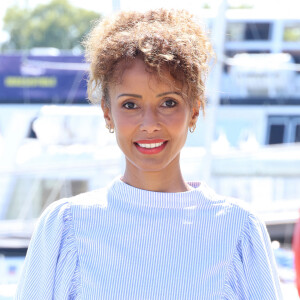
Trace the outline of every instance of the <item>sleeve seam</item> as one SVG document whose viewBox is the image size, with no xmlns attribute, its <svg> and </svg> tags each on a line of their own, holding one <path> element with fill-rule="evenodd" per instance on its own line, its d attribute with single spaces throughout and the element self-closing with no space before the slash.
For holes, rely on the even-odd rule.
<svg viewBox="0 0 300 300">
<path fill-rule="evenodd" d="M 246 225 L 249 224 L 249 219 L 250 213 L 248 212 L 246 217 L 245 218 L 240 235 L 239 236 L 235 245 L 235 249 L 232 254 L 232 257 L 229 264 L 228 264 L 225 276 L 224 277 L 224 283 L 222 295 L 222 299 L 225 299 L 225 289 L 226 283 L 229 277 L 230 270 L 230 266 L 232 265 L 237 252 L 238 245 L 242 240 L 245 234 L 246 229 Z"/>
<path fill-rule="evenodd" d="M 78 239 L 75 230 L 74 225 L 74 221 L 72 209 L 72 204 L 70 201 L 68 207 L 70 218 L 70 225 L 72 232 L 72 233 L 74 237 L 74 243 L 76 250 L 76 256 L 78 261 L 79 275 L 79 286 L 80 286 L 78 291 L 75 291 L 75 295 L 81 294 L 80 293 L 80 291 L 82 287 L 82 283 L 80 273 L 80 263 L 79 254 L 78 245 L 77 243 Z"/>
</svg>

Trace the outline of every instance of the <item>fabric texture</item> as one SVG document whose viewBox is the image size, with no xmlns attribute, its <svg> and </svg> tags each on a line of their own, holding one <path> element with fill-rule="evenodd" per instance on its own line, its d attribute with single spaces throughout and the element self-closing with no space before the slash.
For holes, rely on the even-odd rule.
<svg viewBox="0 0 300 300">
<path fill-rule="evenodd" d="M 263 222 L 239 201 L 217 195 L 203 183 L 188 183 L 193 187 L 190 191 L 179 193 L 166 193 L 154 192 L 138 189 L 124 183 L 117 178 L 109 187 L 55 202 L 46 209 L 40 218 L 30 244 L 15 299 L 27 300 L 74 299 L 88 300 L 99 299 L 233 299 L 266 300 L 283 299 L 269 237 Z"/>
</svg>

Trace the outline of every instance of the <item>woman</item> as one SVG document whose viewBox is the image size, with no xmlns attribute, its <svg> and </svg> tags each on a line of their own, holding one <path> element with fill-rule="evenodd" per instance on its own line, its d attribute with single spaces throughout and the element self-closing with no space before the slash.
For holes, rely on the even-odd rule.
<svg viewBox="0 0 300 300">
<path fill-rule="evenodd" d="M 182 176 L 179 162 L 180 152 L 185 142 L 188 130 L 192 132 L 195 128 L 200 109 L 204 109 L 205 101 L 204 97 L 205 79 L 212 50 L 206 35 L 190 14 L 184 11 L 168 11 L 162 9 L 145 13 L 123 12 L 98 24 L 90 34 L 86 42 L 87 58 L 91 65 L 89 84 L 89 98 L 93 101 L 100 101 L 108 130 L 115 133 L 117 142 L 126 157 L 126 168 L 123 176 L 115 180 L 109 187 L 55 202 L 43 214 L 31 241 L 16 299 L 225 299 L 282 299 L 278 278 L 268 235 L 262 222 L 239 202 L 217 195 L 203 183 L 186 183 Z"/>
</svg>

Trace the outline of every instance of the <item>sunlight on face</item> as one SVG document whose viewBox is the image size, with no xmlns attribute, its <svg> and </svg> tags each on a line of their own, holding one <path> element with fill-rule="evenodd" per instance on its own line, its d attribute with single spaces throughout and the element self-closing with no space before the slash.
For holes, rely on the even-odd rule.
<svg viewBox="0 0 300 300">
<path fill-rule="evenodd" d="M 121 82 L 109 88 L 110 100 L 110 109 L 103 107 L 104 111 L 104 115 L 108 124 L 115 129 L 116 137 L 118 143 L 126 158 L 126 169 L 132 172 L 141 171 L 145 172 L 154 171 L 161 171 L 172 172 L 179 169 L 179 160 L 180 152 L 185 143 L 189 126 L 192 126 L 197 119 L 193 115 L 193 111 L 190 107 L 189 102 L 184 98 L 182 90 L 182 84 L 174 80 L 168 72 L 162 73 L 167 82 L 161 81 L 155 76 L 147 71 L 145 65 L 142 60 L 136 59 L 131 67 L 124 71 Z"/>
</svg>

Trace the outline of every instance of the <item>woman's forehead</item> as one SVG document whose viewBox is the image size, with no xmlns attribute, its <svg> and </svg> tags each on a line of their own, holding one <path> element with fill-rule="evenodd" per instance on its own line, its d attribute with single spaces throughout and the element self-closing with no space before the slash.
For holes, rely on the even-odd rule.
<svg viewBox="0 0 300 300">
<path fill-rule="evenodd" d="M 167 66 L 162 66 L 158 71 L 148 65 L 140 58 L 136 58 L 129 61 L 125 60 L 120 61 L 115 67 L 113 74 L 113 78 L 109 79 L 109 84 L 111 87 L 128 83 L 130 81 L 140 81 L 141 78 L 146 78 L 147 82 L 152 86 L 163 85 L 173 89 L 182 90 L 184 89 L 184 83 L 174 78 L 171 73 Z"/>
</svg>

